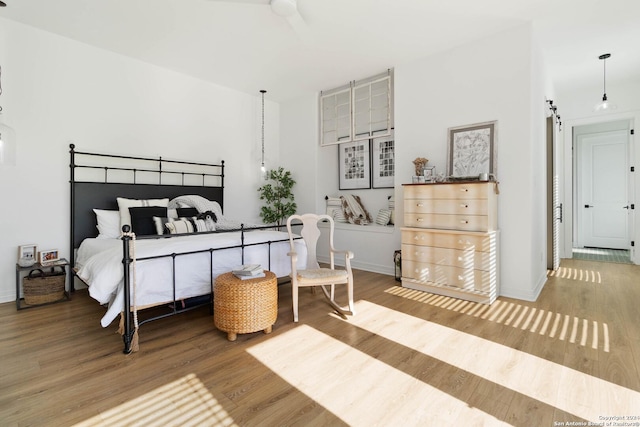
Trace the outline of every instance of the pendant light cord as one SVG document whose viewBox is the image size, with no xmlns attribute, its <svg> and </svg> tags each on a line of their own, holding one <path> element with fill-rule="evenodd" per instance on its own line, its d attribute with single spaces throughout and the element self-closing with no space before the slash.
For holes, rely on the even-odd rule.
<svg viewBox="0 0 640 427">
<path fill-rule="evenodd" d="M 2 93 L 2 68 L 0 65 L 0 96 Z M 2 107 L 0 104 L 0 114 L 2 111 Z"/>
<path fill-rule="evenodd" d="M 603 102 L 607 101 L 606 90 L 606 59 L 610 58 L 611 54 L 610 53 L 606 53 L 599 56 L 599 60 L 603 60 L 603 96 L 602 100 Z"/>
<path fill-rule="evenodd" d="M 264 125 L 265 121 L 264 110 L 264 95 L 266 92 L 266 90 L 260 90 L 262 97 L 262 114 L 261 121 L 262 119 L 261 140 L 261 158 L 262 162 L 261 165 L 264 169 L 265 162 L 264 154 L 265 152 L 264 137 Z"/>
<path fill-rule="evenodd" d="M 603 61 L 603 100 L 606 100 L 606 58 L 604 58 Z"/>
</svg>

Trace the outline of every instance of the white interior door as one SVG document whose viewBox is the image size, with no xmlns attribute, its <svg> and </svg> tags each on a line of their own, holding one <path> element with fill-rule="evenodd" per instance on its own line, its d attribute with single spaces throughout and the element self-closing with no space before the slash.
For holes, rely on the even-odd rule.
<svg viewBox="0 0 640 427">
<path fill-rule="evenodd" d="M 628 136 L 626 130 L 613 131 L 582 135 L 578 136 L 578 167 L 580 167 L 578 185 L 578 215 L 580 235 L 578 239 L 578 245 L 585 247 L 597 247 L 619 249 L 629 249 L 628 222 L 629 211 L 628 206 Z"/>
</svg>

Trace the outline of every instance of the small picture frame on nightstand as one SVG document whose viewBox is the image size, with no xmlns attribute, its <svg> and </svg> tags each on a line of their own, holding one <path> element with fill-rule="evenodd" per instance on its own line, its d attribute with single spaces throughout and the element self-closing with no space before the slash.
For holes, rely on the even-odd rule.
<svg viewBox="0 0 640 427">
<path fill-rule="evenodd" d="M 32 264 L 36 262 L 37 258 L 37 246 L 34 244 L 27 245 L 23 245 L 19 246 L 18 251 L 18 261 L 21 261 L 26 264 Z"/>
<path fill-rule="evenodd" d="M 427 183 L 435 182 L 435 177 L 436 173 L 435 170 L 435 166 L 426 166 L 423 171 L 424 177 L 424 182 Z"/>
<path fill-rule="evenodd" d="M 58 249 L 53 249 L 49 250 L 46 250 L 40 251 L 39 256 L 39 262 L 40 264 L 45 266 L 54 263 L 60 259 Z"/>
</svg>

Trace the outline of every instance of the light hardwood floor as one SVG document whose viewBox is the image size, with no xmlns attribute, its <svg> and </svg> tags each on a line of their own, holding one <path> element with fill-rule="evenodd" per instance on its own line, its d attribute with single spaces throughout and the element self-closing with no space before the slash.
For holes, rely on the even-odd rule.
<svg viewBox="0 0 640 427">
<path fill-rule="evenodd" d="M 72 301 L 16 312 L 14 303 L 0 304 L 0 426 L 139 425 L 224 425 L 420 426 L 475 425 L 557 426 L 569 422 L 605 422 L 605 417 L 631 417 L 626 421 L 640 423 L 640 266 L 571 260 L 563 260 L 561 269 L 552 273 L 536 303 L 500 298 L 490 307 L 400 288 L 392 277 L 360 271 L 355 272 L 357 316 L 344 320 L 332 314 L 321 293 L 300 292 L 300 323 L 292 323 L 290 284 L 279 286 L 279 316 L 271 334 L 241 334 L 235 343 L 227 341 L 226 334 L 216 330 L 206 308 L 142 326 L 139 353 L 122 355 L 122 343 L 113 326 L 103 329 L 98 322 L 104 310 L 82 290 L 75 293 Z"/>
</svg>

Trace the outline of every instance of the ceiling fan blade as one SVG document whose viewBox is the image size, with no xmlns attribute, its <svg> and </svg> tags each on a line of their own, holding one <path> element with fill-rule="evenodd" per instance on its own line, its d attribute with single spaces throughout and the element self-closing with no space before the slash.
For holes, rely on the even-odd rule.
<svg viewBox="0 0 640 427">
<path fill-rule="evenodd" d="M 304 19 L 297 8 L 297 0 L 207 0 L 212 1 L 231 3 L 258 4 L 263 5 L 270 5 L 273 12 L 287 21 L 289 25 L 295 32 L 299 39 L 304 40 L 308 39 L 308 26 Z"/>
<path fill-rule="evenodd" d="M 309 36 L 309 29 L 307 24 L 302 16 L 298 12 L 294 14 L 285 18 L 290 26 L 301 40 L 306 40 Z"/>
<path fill-rule="evenodd" d="M 257 4 L 261 4 L 268 5 L 270 4 L 270 0 L 207 0 L 210 1 L 214 1 L 232 3 L 238 3 Z"/>
</svg>

